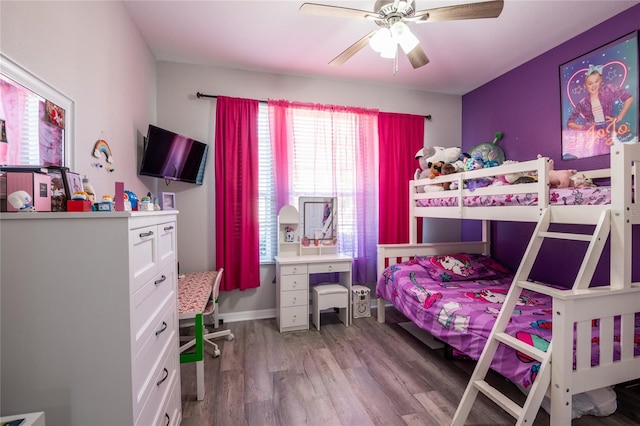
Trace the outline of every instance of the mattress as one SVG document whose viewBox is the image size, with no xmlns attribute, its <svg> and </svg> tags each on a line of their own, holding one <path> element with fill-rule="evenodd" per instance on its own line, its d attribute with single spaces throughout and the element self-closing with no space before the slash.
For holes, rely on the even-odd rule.
<svg viewBox="0 0 640 426">
<path fill-rule="evenodd" d="M 449 345 L 457 351 L 474 360 L 479 358 L 514 276 L 502 266 L 488 256 L 464 254 L 455 254 L 448 256 L 417 257 L 410 261 L 393 265 L 385 269 L 377 284 L 376 294 L 389 302 L 418 326 Z M 523 290 L 514 315 L 507 328 L 507 333 L 544 351 L 549 346 L 552 330 L 552 298 L 535 292 Z M 526 389 L 531 385 L 539 370 L 539 362 L 511 348 L 500 345 L 490 368 Z M 598 364 L 597 327 L 594 323 L 593 337 L 592 364 Z M 640 337 L 640 316 L 636 317 L 636 336 Z M 634 349 L 639 353 L 640 344 Z M 615 329 L 619 336 L 619 325 Z"/>
<path fill-rule="evenodd" d="M 550 205 L 602 205 L 611 203 L 611 187 L 603 186 L 598 187 L 562 188 L 552 189 L 550 193 Z M 538 204 L 538 197 L 537 193 L 525 193 L 523 194 L 479 195 L 470 195 L 463 197 L 463 202 L 466 207 L 486 206 L 533 206 Z M 454 196 L 450 197 L 445 196 L 441 198 L 434 198 L 417 200 L 417 207 L 424 207 L 457 206 L 458 202 L 458 198 Z"/>
</svg>

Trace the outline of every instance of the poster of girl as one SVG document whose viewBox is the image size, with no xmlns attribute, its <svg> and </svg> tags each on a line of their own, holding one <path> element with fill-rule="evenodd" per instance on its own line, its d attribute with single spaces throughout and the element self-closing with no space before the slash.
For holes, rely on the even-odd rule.
<svg viewBox="0 0 640 426">
<path fill-rule="evenodd" d="M 609 153 L 611 144 L 638 142 L 638 35 L 634 32 L 561 66 L 562 146 L 563 159 L 585 158 Z"/>
</svg>

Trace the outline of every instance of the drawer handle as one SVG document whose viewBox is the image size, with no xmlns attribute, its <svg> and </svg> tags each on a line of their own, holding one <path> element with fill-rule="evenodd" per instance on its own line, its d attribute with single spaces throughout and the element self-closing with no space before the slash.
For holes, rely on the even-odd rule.
<svg viewBox="0 0 640 426">
<path fill-rule="evenodd" d="M 165 281 L 167 280 L 165 279 L 167 279 L 165 275 L 162 275 L 160 279 L 155 281 L 154 283 L 156 286 L 160 284 Z"/>
<path fill-rule="evenodd" d="M 141 233 L 140 232 L 139 237 L 142 238 L 148 237 L 154 235 L 153 231 L 147 231 L 149 232 Z"/>
<path fill-rule="evenodd" d="M 167 369 L 165 368 L 163 368 L 163 373 L 164 377 L 157 382 L 157 386 L 159 386 L 164 382 L 165 382 L 169 375 L 169 373 Z"/>
<path fill-rule="evenodd" d="M 297 301 L 297 297 L 293 297 L 292 302 L 292 303 L 296 303 Z"/>
<path fill-rule="evenodd" d="M 292 287 L 295 287 L 293 288 L 297 287 L 297 281 L 295 281 L 292 283 Z"/>
<path fill-rule="evenodd" d="M 163 320 L 161 329 L 155 332 L 156 337 L 157 336 L 166 330 L 168 326 L 166 322 L 164 321 Z"/>
<path fill-rule="evenodd" d="M 170 417 L 167 412 L 166 414 L 165 412 L 166 421 L 167 419 L 166 426 L 169 426 L 170 424 Z"/>
<path fill-rule="evenodd" d="M 168 227 L 164 227 L 164 231 L 169 231 L 174 229 L 174 226 L 166 226 Z"/>
<path fill-rule="evenodd" d="M 297 319 L 297 315 L 293 315 L 292 318 L 292 322 L 295 322 Z"/>
<path fill-rule="evenodd" d="M 332 269 L 332 265 L 329 265 L 328 268 L 329 271 L 333 270 Z"/>
<path fill-rule="evenodd" d="M 296 273 L 297 272 L 297 268 L 295 267 L 292 269 L 293 273 Z"/>
</svg>

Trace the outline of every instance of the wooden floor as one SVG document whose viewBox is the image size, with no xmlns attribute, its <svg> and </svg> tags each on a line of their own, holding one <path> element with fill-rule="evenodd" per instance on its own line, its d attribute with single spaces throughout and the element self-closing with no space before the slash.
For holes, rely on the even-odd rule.
<svg viewBox="0 0 640 426">
<path fill-rule="evenodd" d="M 195 364 L 181 365 L 183 426 L 224 425 L 292 425 L 346 426 L 365 425 L 449 425 L 474 366 L 472 361 L 446 359 L 442 350 L 430 350 L 397 324 L 407 320 L 393 308 L 387 308 L 387 323 L 376 323 L 375 317 L 355 319 L 350 327 L 345 327 L 334 313 L 323 314 L 320 333 L 314 329 L 280 334 L 277 329 L 275 319 L 247 321 L 225 324 L 236 335 L 233 341 L 219 340 L 222 356 L 216 359 L 205 353 L 206 398 L 202 401 L 196 401 Z M 640 390 L 633 388 L 627 392 L 614 416 L 596 418 L 586 416 L 573 421 L 572 425 L 637 425 Z M 513 425 L 515 420 L 481 395 L 468 418 L 469 425 Z M 490 383 L 523 402 L 524 396 L 509 382 L 496 374 L 487 378 Z M 549 416 L 541 409 L 534 425 L 549 425 Z"/>
</svg>

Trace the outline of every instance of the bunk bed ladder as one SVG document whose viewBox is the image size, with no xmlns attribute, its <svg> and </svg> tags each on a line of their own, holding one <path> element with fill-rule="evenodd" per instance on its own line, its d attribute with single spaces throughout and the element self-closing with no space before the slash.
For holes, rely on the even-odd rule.
<svg viewBox="0 0 640 426">
<path fill-rule="evenodd" d="M 542 293 L 549 289 L 546 285 L 528 281 L 530 273 L 545 238 L 549 238 L 580 241 L 588 241 L 589 245 L 572 289 L 588 288 L 595 268 L 610 231 L 610 209 L 603 210 L 593 234 L 579 234 L 555 232 L 548 232 L 551 221 L 551 212 L 548 207 L 542 213 L 503 305 L 452 420 L 452 426 L 463 426 L 477 397 L 479 391 L 516 419 L 516 425 L 532 425 L 551 382 L 551 365 L 552 341 L 545 352 L 509 335 L 505 331 L 522 292 L 525 289 Z M 520 405 L 486 382 L 485 379 L 499 344 L 504 344 L 540 362 L 539 372 L 530 389 L 524 405 Z"/>
</svg>

